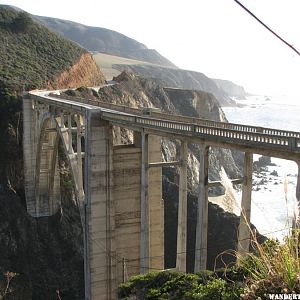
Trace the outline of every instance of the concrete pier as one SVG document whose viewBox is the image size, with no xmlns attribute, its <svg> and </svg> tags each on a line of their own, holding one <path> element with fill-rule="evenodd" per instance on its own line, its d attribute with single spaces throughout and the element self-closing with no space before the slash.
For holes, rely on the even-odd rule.
<svg viewBox="0 0 300 300">
<path fill-rule="evenodd" d="M 195 253 L 195 257 L 194 272 L 197 272 L 201 270 L 206 269 L 207 261 L 207 244 L 208 222 L 208 169 L 209 147 L 204 144 L 200 144 L 199 167 L 199 187 L 198 202 L 197 219 L 196 236 Z"/>
<path fill-rule="evenodd" d="M 113 212 L 112 193 L 112 129 L 108 122 L 100 120 L 98 113 L 88 112 L 86 119 L 86 131 L 85 135 L 86 141 L 85 161 L 86 159 L 85 178 L 85 189 L 86 193 L 85 202 L 85 224 L 84 228 L 85 252 L 85 299 L 94 299 L 113 300 L 116 296 L 115 275 L 113 271 L 115 267 L 113 243 L 113 237 L 115 224 L 112 219 Z"/>
<path fill-rule="evenodd" d="M 37 122 L 35 118 L 35 112 L 33 106 L 33 100 L 28 97 L 23 97 L 23 146 L 24 168 L 24 181 L 25 191 L 27 210 L 30 215 L 34 217 L 38 216 L 36 211 L 35 182 L 36 160 L 36 130 L 35 132 Z"/>
<path fill-rule="evenodd" d="M 246 151 L 244 159 L 244 176 L 242 194 L 241 209 L 240 222 L 238 230 L 238 242 L 237 251 L 240 256 L 244 256 L 249 251 L 250 239 L 250 225 L 251 203 L 252 183 L 253 161 L 253 154 Z"/>
<path fill-rule="evenodd" d="M 148 188 L 149 182 L 148 166 L 149 160 L 148 147 L 148 135 L 143 133 L 141 135 L 141 207 L 141 231 L 140 254 L 140 272 L 143 274 L 148 272 L 150 264 L 149 265 L 150 256 L 149 258 L 150 252 L 150 242 L 149 219 L 149 212 L 150 208 L 149 207 Z"/>
<path fill-rule="evenodd" d="M 179 176 L 179 193 L 178 214 L 178 218 L 177 241 L 177 250 L 176 265 L 176 269 L 181 272 L 186 272 L 186 260 L 187 254 L 186 250 L 187 244 L 187 142 L 182 140 L 180 150 L 180 163 L 181 161 Z"/>
</svg>

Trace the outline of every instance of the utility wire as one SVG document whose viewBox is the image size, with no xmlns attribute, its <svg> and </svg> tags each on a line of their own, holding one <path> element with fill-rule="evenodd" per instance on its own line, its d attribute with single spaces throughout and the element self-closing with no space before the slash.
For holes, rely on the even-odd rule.
<svg viewBox="0 0 300 300">
<path fill-rule="evenodd" d="M 240 6 L 255 19 L 263 26 L 280 40 L 286 45 L 291 48 L 294 52 L 300 56 L 300 52 L 294 47 L 285 40 L 274 31 L 267 25 L 262 21 L 253 13 L 247 8 L 239 1 L 237 0 L 232 0 L 235 2 Z"/>
</svg>

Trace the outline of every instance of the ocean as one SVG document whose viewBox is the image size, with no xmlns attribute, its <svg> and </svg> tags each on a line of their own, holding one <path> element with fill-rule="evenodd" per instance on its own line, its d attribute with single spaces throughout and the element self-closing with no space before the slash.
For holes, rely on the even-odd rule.
<svg viewBox="0 0 300 300">
<path fill-rule="evenodd" d="M 293 215 L 296 202 L 296 184 L 298 168 L 295 162 L 275 158 L 271 158 L 271 162 L 277 166 L 268 166 L 268 171 L 253 176 L 252 202 L 251 211 L 251 221 L 257 228 L 259 232 L 269 237 L 273 237 L 282 240 L 287 233 L 292 220 Z M 237 107 L 222 107 L 229 122 L 246 124 L 295 131 L 300 131 L 300 97 L 282 96 L 259 96 L 250 96 L 245 100 L 234 100 L 241 106 Z M 241 191 L 236 191 L 237 203 L 241 202 Z M 254 160 L 258 160 L 261 155 L 254 155 Z"/>
</svg>

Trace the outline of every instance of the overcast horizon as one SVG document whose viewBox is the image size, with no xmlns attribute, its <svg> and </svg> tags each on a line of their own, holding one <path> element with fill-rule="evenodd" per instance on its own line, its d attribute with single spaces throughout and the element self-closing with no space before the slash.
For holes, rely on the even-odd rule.
<svg viewBox="0 0 300 300">
<path fill-rule="evenodd" d="M 300 95 L 298 84 L 300 76 L 300 57 L 259 24 L 232 0 L 187 0 L 183 2 L 178 0 L 152 1 L 131 0 L 126 2 L 118 0 L 112 2 L 87 0 L 84 3 L 54 0 L 50 2 L 42 0 L 38 2 L 31 0 L 7 0 L 0 3 L 16 6 L 32 14 L 58 18 L 72 21 L 95 27 L 102 27 L 117 31 L 144 44 L 149 48 L 156 50 L 180 68 L 201 72 L 209 77 L 229 80 L 245 87 L 247 92 L 271 95 L 277 94 Z M 300 4 L 298 0 L 241 0 L 241 2 L 251 10 L 268 25 L 291 44 L 299 50 L 300 46 L 300 35 L 297 30 L 300 26 L 300 19 L 298 15 Z"/>
</svg>

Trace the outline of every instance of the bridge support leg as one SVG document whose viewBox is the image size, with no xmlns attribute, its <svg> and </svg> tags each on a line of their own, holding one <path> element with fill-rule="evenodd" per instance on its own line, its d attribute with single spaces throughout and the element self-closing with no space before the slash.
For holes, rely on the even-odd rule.
<svg viewBox="0 0 300 300">
<path fill-rule="evenodd" d="M 112 130 L 107 122 L 100 120 L 100 115 L 96 113 L 88 112 L 86 118 L 86 140 L 85 175 L 85 189 L 86 193 L 84 213 L 85 221 L 84 227 L 85 269 L 85 300 L 107 300 L 116 299 L 114 280 L 114 268 L 115 260 L 112 242 L 114 226 L 112 219 L 113 214 L 111 193 L 112 187 L 111 177 L 112 169 Z"/>
<path fill-rule="evenodd" d="M 200 153 L 199 164 L 199 191 L 198 200 L 197 221 L 196 234 L 195 253 L 195 257 L 194 272 L 198 272 L 200 270 L 206 269 L 207 261 L 207 242 L 208 220 L 208 163 L 209 147 L 204 144 L 201 144 Z"/>
<path fill-rule="evenodd" d="M 186 272 L 186 260 L 187 252 L 186 254 L 187 231 L 187 142 L 182 140 L 180 151 L 180 160 L 181 162 L 179 178 L 179 195 L 178 214 L 178 218 L 177 241 L 177 252 L 176 265 L 176 269 L 181 272 Z"/>
<path fill-rule="evenodd" d="M 36 125 L 35 115 L 33 107 L 33 101 L 28 96 L 23 98 L 23 140 L 24 173 L 26 202 L 27 206 L 27 210 L 30 215 L 34 217 L 36 216 L 36 208 L 35 185 L 35 180 L 36 158 L 36 153 L 37 149 L 36 144 Z"/>
<path fill-rule="evenodd" d="M 238 230 L 238 244 L 237 249 L 239 256 L 243 256 L 249 251 L 250 237 L 250 223 L 251 203 L 252 181 L 253 159 L 253 154 L 246 151 L 244 159 L 244 176 L 242 194 L 241 209 L 240 222 Z"/>
<path fill-rule="evenodd" d="M 150 235 L 149 226 L 150 228 L 149 219 L 149 199 L 148 195 L 149 175 L 148 162 L 149 164 L 149 156 L 148 149 L 149 151 L 148 139 L 148 135 L 142 132 L 141 137 L 141 170 L 141 232 L 140 255 L 140 272 L 143 274 L 149 271 L 150 263 L 149 265 L 150 257 L 149 258 L 150 250 Z"/>
</svg>

